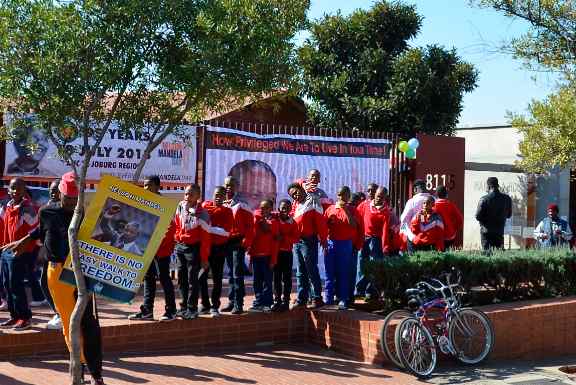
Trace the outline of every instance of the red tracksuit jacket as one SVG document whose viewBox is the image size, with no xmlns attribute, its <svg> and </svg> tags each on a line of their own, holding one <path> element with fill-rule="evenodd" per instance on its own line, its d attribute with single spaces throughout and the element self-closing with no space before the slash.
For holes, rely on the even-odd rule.
<svg viewBox="0 0 576 385">
<path fill-rule="evenodd" d="M 323 244 L 327 238 L 327 228 L 326 219 L 323 214 L 323 209 L 311 199 L 306 199 L 303 203 L 294 202 L 291 215 L 297 223 L 301 238 L 309 237 L 315 235 L 316 235 Z"/>
<path fill-rule="evenodd" d="M 38 215 L 36 210 L 32 205 L 29 199 L 25 198 L 17 205 L 11 200 L 4 206 L 0 210 L 0 216 L 2 219 L 2 245 L 4 245 L 22 239 L 38 225 Z M 37 246 L 36 242 L 31 242 L 26 248 L 25 252 L 32 252 Z"/>
<path fill-rule="evenodd" d="M 186 201 L 181 201 L 177 208 L 175 216 L 175 238 L 177 242 L 189 245 L 200 243 L 200 256 L 202 261 L 207 262 L 209 257 L 211 245 L 210 228 L 210 220 L 208 212 L 202 208 L 199 203 L 189 209 Z M 193 213 L 189 212 L 191 208 Z"/>
<path fill-rule="evenodd" d="M 335 205 L 330 205 L 324 214 L 327 221 L 328 233 L 328 238 L 334 240 L 351 240 L 356 249 L 361 249 L 363 244 L 364 238 L 363 220 L 356 209 L 351 206 L 347 206 L 348 211 L 355 221 L 354 226 L 350 223 L 349 218 L 344 209 Z"/>
<path fill-rule="evenodd" d="M 452 202 L 446 199 L 437 199 L 434 206 L 434 211 L 440 215 L 444 224 L 444 238 L 447 240 L 451 240 L 455 239 L 458 233 L 463 227 L 463 216 L 457 206 Z"/>
<path fill-rule="evenodd" d="M 170 224 L 166 233 L 155 255 L 159 258 L 165 258 L 171 256 L 174 249 L 175 243 L 175 237 L 176 229 L 175 218 L 170 223 Z"/>
<path fill-rule="evenodd" d="M 283 221 L 278 215 L 279 229 L 280 238 L 279 245 L 279 251 L 292 251 L 293 244 L 297 242 L 300 238 L 300 234 L 297 223 L 290 216 L 287 221 Z"/>
<path fill-rule="evenodd" d="M 211 226 L 210 230 L 211 236 L 211 243 L 214 245 L 221 245 L 225 243 L 229 240 L 234 224 L 234 218 L 232 210 L 228 207 L 224 206 L 217 206 L 211 201 L 205 201 L 201 206 L 209 212 Z"/>
<path fill-rule="evenodd" d="M 394 250 L 393 243 L 394 235 L 390 225 L 390 210 L 388 206 L 384 206 L 380 208 L 375 207 L 372 202 L 371 202 L 363 206 L 363 210 L 359 213 L 363 219 L 364 237 L 376 237 L 381 239 L 382 245 L 382 249 L 384 253 L 389 253 Z"/>
<path fill-rule="evenodd" d="M 251 246 L 249 250 L 250 257 L 253 258 L 263 256 L 271 256 L 271 265 L 275 265 L 277 263 L 277 259 L 279 247 L 279 221 L 273 215 L 268 219 L 266 219 L 260 215 L 260 211 L 256 210 L 254 217 L 254 235 Z"/>
<path fill-rule="evenodd" d="M 248 249 L 251 244 L 253 236 L 253 225 L 254 221 L 251 209 L 244 203 L 234 198 L 225 202 L 225 206 L 231 208 L 233 213 L 234 222 L 230 238 L 232 239 L 237 238 L 242 238 L 242 247 Z"/>
<path fill-rule="evenodd" d="M 431 214 L 425 215 L 418 213 L 413 219 L 411 223 L 411 230 L 414 235 L 413 243 L 417 246 L 425 246 L 432 245 L 439 251 L 444 251 L 444 225 L 441 216 L 433 211 Z"/>
</svg>

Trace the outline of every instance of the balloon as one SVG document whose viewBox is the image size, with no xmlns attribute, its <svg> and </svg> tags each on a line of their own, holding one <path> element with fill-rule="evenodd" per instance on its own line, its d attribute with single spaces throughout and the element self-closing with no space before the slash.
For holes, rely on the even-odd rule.
<svg viewBox="0 0 576 385">
<path fill-rule="evenodd" d="M 408 141 L 409 148 L 415 150 L 419 147 L 420 144 L 418 139 L 417 138 L 413 138 Z"/>
<path fill-rule="evenodd" d="M 398 145 L 398 149 L 402 152 L 405 152 L 409 150 L 410 148 L 408 144 L 408 142 L 404 141 L 400 141 Z"/>
<path fill-rule="evenodd" d="M 415 150 L 410 148 L 405 153 L 406 158 L 411 159 L 415 159 L 416 157 L 416 152 Z"/>
</svg>

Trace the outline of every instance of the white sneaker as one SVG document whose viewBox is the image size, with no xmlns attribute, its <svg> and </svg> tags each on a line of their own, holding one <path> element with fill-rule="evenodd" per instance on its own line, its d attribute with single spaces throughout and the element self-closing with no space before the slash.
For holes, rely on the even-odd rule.
<svg viewBox="0 0 576 385">
<path fill-rule="evenodd" d="M 31 301 L 29 304 L 30 307 L 40 307 L 48 305 L 48 302 L 45 300 L 41 301 Z"/>
<path fill-rule="evenodd" d="M 218 309 L 211 309 L 210 312 L 210 316 L 213 318 L 219 317 L 220 315 L 220 313 Z"/>
<path fill-rule="evenodd" d="M 8 309 L 8 305 L 6 300 L 5 300 L 0 303 L 0 311 L 4 311 Z"/>
<path fill-rule="evenodd" d="M 61 330 L 62 328 L 62 323 L 61 319 L 57 313 L 46 325 L 46 329 L 55 330 Z"/>
</svg>

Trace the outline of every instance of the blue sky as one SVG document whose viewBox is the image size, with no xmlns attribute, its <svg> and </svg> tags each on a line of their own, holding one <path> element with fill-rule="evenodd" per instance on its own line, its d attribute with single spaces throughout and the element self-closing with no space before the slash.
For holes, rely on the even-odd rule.
<svg viewBox="0 0 576 385">
<path fill-rule="evenodd" d="M 421 33 L 411 44 L 415 46 L 423 46 L 429 44 L 438 44 L 447 48 L 456 48 L 460 57 L 474 65 L 480 71 L 477 89 L 464 97 L 464 108 L 460 118 L 460 126 L 496 125 L 506 123 L 506 111 L 524 112 L 531 99 L 542 99 L 554 88 L 554 79 L 547 75 L 538 75 L 534 82 L 535 73 L 522 68 L 522 63 L 503 53 L 498 53 L 496 49 L 502 41 L 521 34 L 528 27 L 524 23 L 512 20 L 491 10 L 470 7 L 467 0 L 404 0 L 408 4 L 415 4 L 418 12 L 424 17 Z M 333 14 L 340 10 L 345 15 L 359 8 L 367 9 L 373 4 L 374 0 L 312 0 L 309 15 L 312 19 L 320 18 L 325 13 Z"/>
</svg>

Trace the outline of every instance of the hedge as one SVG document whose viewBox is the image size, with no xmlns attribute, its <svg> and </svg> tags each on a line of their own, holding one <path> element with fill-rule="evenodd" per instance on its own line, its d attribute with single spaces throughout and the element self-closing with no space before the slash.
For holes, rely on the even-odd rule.
<svg viewBox="0 0 576 385">
<path fill-rule="evenodd" d="M 477 305 L 483 302 L 479 293 L 489 293 L 500 301 L 512 301 L 524 299 L 533 299 L 576 294 L 576 256 L 570 249 L 541 249 L 494 251 L 488 255 L 477 251 L 421 252 L 406 256 L 391 257 L 378 261 L 369 262 L 366 267 L 366 273 L 381 291 L 387 308 L 398 308 L 405 305 L 404 291 L 422 279 L 436 277 L 454 267 L 462 272 L 462 285 L 468 292 L 477 293 L 468 298 L 469 305 Z"/>
</svg>

